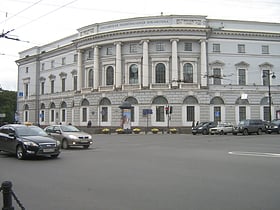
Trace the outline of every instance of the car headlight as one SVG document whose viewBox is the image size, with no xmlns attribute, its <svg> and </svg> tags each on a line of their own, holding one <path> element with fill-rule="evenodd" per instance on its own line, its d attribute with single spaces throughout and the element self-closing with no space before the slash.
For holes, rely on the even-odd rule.
<svg viewBox="0 0 280 210">
<path fill-rule="evenodd" d="M 69 138 L 72 139 L 77 140 L 79 138 L 77 136 L 73 135 L 69 135 Z"/>
<path fill-rule="evenodd" d="M 60 144 L 60 141 L 56 141 L 58 147 L 59 145 L 60 147 L 61 142 Z"/>
<path fill-rule="evenodd" d="M 29 141 L 24 142 L 22 143 L 27 146 L 31 146 L 38 147 L 38 144 L 34 143 L 36 142 Z"/>
</svg>

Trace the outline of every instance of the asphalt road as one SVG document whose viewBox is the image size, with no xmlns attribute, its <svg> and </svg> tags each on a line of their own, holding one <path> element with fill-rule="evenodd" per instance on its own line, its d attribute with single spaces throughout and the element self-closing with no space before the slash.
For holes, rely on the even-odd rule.
<svg viewBox="0 0 280 210">
<path fill-rule="evenodd" d="M 0 152 L 0 181 L 12 181 L 13 189 L 19 199 L 27 210 L 179 210 L 280 210 L 280 135 L 223 136 L 181 135 L 156 134 L 142 135 L 125 135 L 101 135 L 93 136 L 96 140 L 94 147 L 87 150 L 77 149 L 63 150 L 61 156 L 57 159 L 40 158 L 20 161 L 14 157 Z M 19 209 L 15 201 L 12 202 L 15 209 Z M 3 206 L 1 194 L 0 209 Z"/>
</svg>

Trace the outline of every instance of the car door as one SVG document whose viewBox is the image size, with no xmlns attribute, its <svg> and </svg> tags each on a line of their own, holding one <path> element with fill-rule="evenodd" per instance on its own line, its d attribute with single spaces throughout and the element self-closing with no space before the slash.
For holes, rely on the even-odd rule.
<svg viewBox="0 0 280 210">
<path fill-rule="evenodd" d="M 15 153 L 17 144 L 17 139 L 15 130 L 13 128 L 9 128 L 8 131 L 6 142 L 6 147 L 7 151 L 14 153 Z"/>
<path fill-rule="evenodd" d="M 62 141 L 62 133 L 60 127 L 61 126 L 53 126 L 52 136 L 56 139 L 60 141 Z"/>
</svg>

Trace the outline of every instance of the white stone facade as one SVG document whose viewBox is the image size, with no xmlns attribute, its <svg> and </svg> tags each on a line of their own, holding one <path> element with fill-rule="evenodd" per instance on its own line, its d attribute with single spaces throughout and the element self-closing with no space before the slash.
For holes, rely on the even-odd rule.
<svg viewBox="0 0 280 210">
<path fill-rule="evenodd" d="M 164 127 L 168 126 L 177 127 L 187 127 L 198 121 L 223 121 L 235 123 L 244 118 L 257 118 L 269 120 L 269 106 L 272 110 L 271 119 L 277 118 L 276 111 L 280 109 L 280 24 L 243 21 L 223 20 L 214 20 L 208 19 L 204 16 L 173 16 L 145 17 L 121 20 L 95 24 L 78 29 L 78 33 L 49 44 L 20 52 L 18 63 L 18 110 L 20 122 L 32 122 L 44 125 L 59 123 L 86 126 L 88 121 L 92 121 L 92 126 L 111 127 L 119 127 L 122 113 L 119 107 L 124 101 L 129 101 L 133 107 L 131 119 L 131 127 Z M 169 121 L 165 110 L 167 106 L 172 106 L 172 113 Z M 143 115 L 143 109 L 152 109 L 153 113 L 147 117 Z M 269 86 L 271 95 L 271 106 L 269 104 Z"/>
</svg>

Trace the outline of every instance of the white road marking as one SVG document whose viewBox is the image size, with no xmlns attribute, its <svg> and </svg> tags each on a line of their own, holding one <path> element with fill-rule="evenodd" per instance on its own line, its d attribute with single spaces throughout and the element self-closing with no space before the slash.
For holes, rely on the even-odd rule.
<svg viewBox="0 0 280 210">
<path fill-rule="evenodd" d="M 273 157 L 280 158 L 280 154 L 276 153 L 266 153 L 256 152 L 252 152 L 236 151 L 232 151 L 227 153 L 230 155 L 248 156 L 263 157 Z"/>
</svg>

